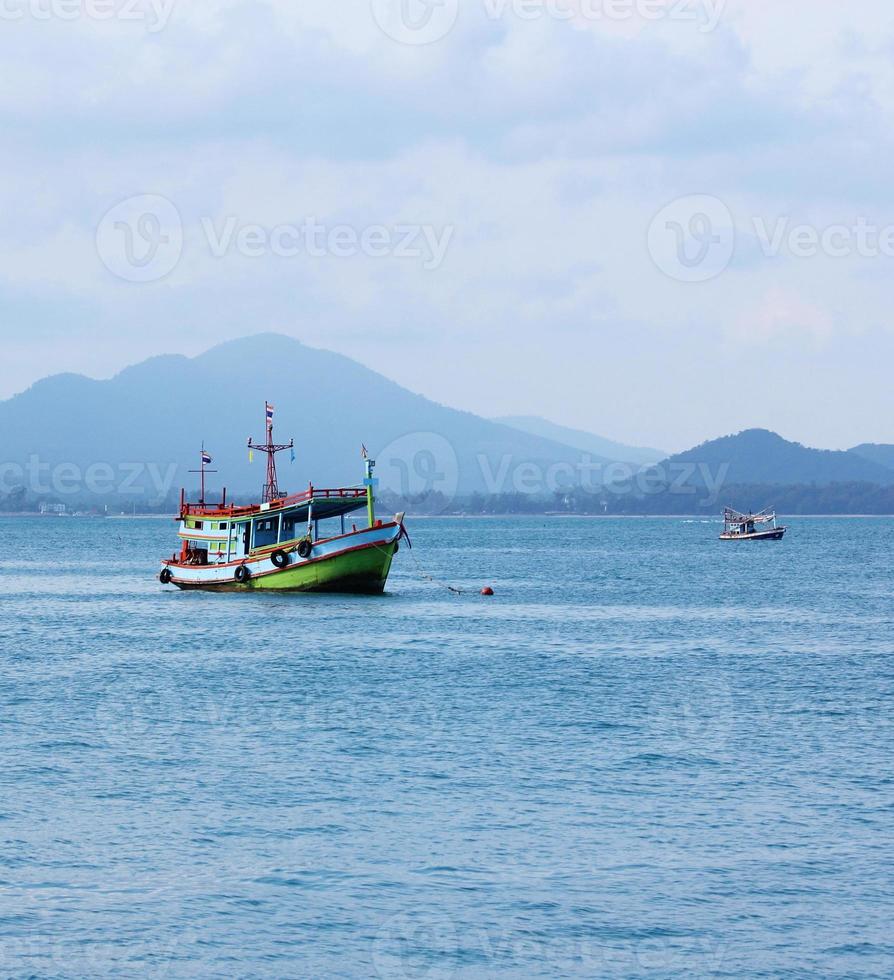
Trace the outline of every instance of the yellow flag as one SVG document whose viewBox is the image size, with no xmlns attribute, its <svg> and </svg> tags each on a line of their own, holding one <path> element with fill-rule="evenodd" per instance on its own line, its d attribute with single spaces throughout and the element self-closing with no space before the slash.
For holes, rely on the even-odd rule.
<svg viewBox="0 0 894 980">
<path fill-rule="evenodd" d="M 252 463 L 254 458 L 253 450 L 249 450 L 249 462 Z"/>
</svg>

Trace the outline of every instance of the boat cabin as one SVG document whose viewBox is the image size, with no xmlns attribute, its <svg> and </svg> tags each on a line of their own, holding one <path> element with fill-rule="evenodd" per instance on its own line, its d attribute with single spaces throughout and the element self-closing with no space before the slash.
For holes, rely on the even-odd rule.
<svg viewBox="0 0 894 980">
<path fill-rule="evenodd" d="M 310 487 L 306 493 L 263 504 L 246 507 L 222 504 L 218 506 L 190 504 L 181 499 L 178 535 L 181 541 L 180 563 L 198 565 L 227 564 L 283 548 L 293 547 L 303 540 L 313 543 L 346 534 L 351 529 L 346 526 L 346 515 L 367 508 L 367 488 L 349 488 L 333 490 L 320 490 Z"/>
</svg>

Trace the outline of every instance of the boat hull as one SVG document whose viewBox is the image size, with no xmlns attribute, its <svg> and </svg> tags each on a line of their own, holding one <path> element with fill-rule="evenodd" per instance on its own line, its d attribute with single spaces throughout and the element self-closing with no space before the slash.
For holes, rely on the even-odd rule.
<svg viewBox="0 0 894 980">
<path fill-rule="evenodd" d="M 720 535 L 720 540 L 731 541 L 749 541 L 782 540 L 787 529 L 788 528 L 783 527 L 774 529 L 746 534 L 739 534 L 725 533 Z"/>
<path fill-rule="evenodd" d="M 271 555 L 255 556 L 246 561 L 224 565 L 186 566 L 171 562 L 165 563 L 171 574 L 170 584 L 184 591 L 195 590 L 229 592 L 273 591 L 297 593 L 326 592 L 364 594 L 381 594 L 384 590 L 402 530 L 399 523 L 365 530 L 339 538 L 315 543 L 313 551 L 307 559 L 301 559 L 294 550 L 288 552 L 289 565 L 281 569 L 273 563 Z M 237 569 L 244 566 L 249 576 L 243 581 L 236 581 Z"/>
</svg>

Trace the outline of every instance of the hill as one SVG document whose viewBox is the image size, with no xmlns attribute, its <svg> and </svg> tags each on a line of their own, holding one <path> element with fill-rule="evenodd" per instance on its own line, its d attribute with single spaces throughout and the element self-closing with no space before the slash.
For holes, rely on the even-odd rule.
<svg viewBox="0 0 894 980">
<path fill-rule="evenodd" d="M 530 416 L 510 416 L 492 420 L 523 432 L 566 445 L 583 452 L 614 460 L 642 465 L 646 465 L 659 462 L 667 456 L 665 452 L 655 449 L 630 446 L 587 432 L 561 426 L 542 418 Z"/>
<path fill-rule="evenodd" d="M 715 481 L 722 476 L 723 484 L 802 485 L 827 485 L 835 483 L 866 483 L 885 485 L 894 483 L 894 471 L 852 451 L 835 451 L 814 449 L 789 441 L 768 430 L 753 429 L 707 442 L 695 448 L 668 458 L 660 466 L 673 480 L 674 472 L 682 474 L 684 470 L 692 470 L 686 481 L 692 485 L 703 486 L 706 468 Z"/>
<path fill-rule="evenodd" d="M 203 439 L 219 474 L 209 478 L 209 486 L 227 485 L 233 493 L 257 494 L 264 479 L 260 454 L 248 465 L 247 436 L 264 437 L 264 400 L 276 405 L 276 439 L 285 442 L 295 436 L 296 464 L 280 457 L 280 485 L 293 492 L 313 481 L 319 486 L 353 485 L 362 479 L 361 441 L 379 461 L 376 472 L 384 488 L 410 495 L 436 490 L 450 497 L 463 492 L 546 492 L 555 466 L 572 475 L 581 454 L 571 447 L 432 402 L 344 356 L 309 347 L 282 335 L 265 334 L 225 343 L 195 358 L 173 355 L 154 357 L 103 381 L 70 374 L 47 378 L 0 405 L 0 461 L 5 466 L 0 494 L 22 485 L 32 495 L 74 499 L 85 490 L 107 499 L 139 499 L 133 491 L 141 487 L 144 497 L 162 498 L 183 484 L 197 485 L 186 471 L 196 468 Z"/>
<path fill-rule="evenodd" d="M 849 452 L 854 454 L 890 469 L 894 470 L 894 445 L 886 444 L 876 444 L 864 443 L 849 450 Z"/>
</svg>

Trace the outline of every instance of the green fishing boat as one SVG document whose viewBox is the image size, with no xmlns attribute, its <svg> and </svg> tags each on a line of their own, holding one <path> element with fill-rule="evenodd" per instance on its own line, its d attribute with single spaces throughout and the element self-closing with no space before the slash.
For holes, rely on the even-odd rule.
<svg viewBox="0 0 894 980">
<path fill-rule="evenodd" d="M 273 405 L 265 404 L 266 440 L 262 445 L 248 440 L 249 453 L 266 453 L 268 469 L 260 503 L 249 505 L 228 504 L 225 488 L 218 503 L 208 504 L 205 499 L 205 478 L 213 458 L 202 448 L 200 497 L 196 503 L 188 502 L 182 489 L 178 520 L 179 551 L 163 561 L 159 581 L 183 590 L 317 592 L 382 593 L 401 539 L 406 537 L 403 513 L 386 522 L 376 517 L 374 462 L 363 446 L 364 480 L 357 486 L 320 489 L 311 484 L 304 492 L 292 496 L 279 489 L 275 455 L 286 450 L 294 452 L 294 442 L 277 445 L 273 439 Z M 364 520 L 348 522 L 350 516 L 362 512 Z"/>
</svg>

